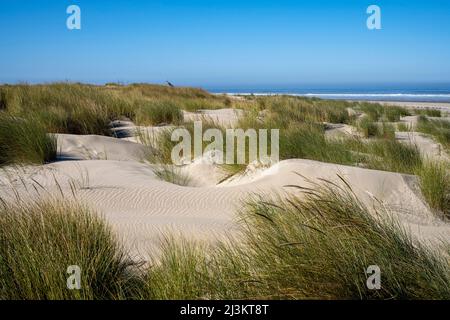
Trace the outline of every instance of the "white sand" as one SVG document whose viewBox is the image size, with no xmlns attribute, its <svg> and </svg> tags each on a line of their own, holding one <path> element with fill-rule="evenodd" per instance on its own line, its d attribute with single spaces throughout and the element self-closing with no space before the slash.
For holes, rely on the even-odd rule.
<svg viewBox="0 0 450 320">
<path fill-rule="evenodd" d="M 33 184 L 31 178 L 53 194 L 59 195 L 59 189 L 54 180 L 60 185 L 66 197 L 71 197 L 70 183 L 77 185 L 76 199 L 88 204 L 102 214 L 126 246 L 135 257 L 145 259 L 151 250 L 156 250 L 159 243 L 159 238 L 163 232 L 172 231 L 190 238 L 212 241 L 228 233 L 237 231 L 237 211 L 242 208 L 242 201 L 255 193 L 267 194 L 266 199 L 277 193 L 283 193 L 291 189 L 283 187 L 290 184 L 308 185 L 295 172 L 300 173 L 310 179 L 323 178 L 338 181 L 337 172 L 346 179 L 365 203 L 371 207 L 380 201 L 393 210 L 404 226 L 411 230 L 419 239 L 435 241 L 440 237 L 450 240 L 450 225 L 438 220 L 427 208 L 416 191 L 414 177 L 391 173 L 303 160 L 293 160 L 283 161 L 271 168 L 218 186 L 182 187 L 160 180 L 154 175 L 151 166 L 133 161 L 96 160 L 65 161 L 47 165 L 33 170 L 29 169 L 22 175 L 26 183 Z M 12 182 L 23 198 L 37 196 L 34 188 L 29 187 L 27 192 L 18 179 Z M 13 197 L 8 179 L 2 173 L 0 180 L 3 185 L 0 189 L 0 196 L 5 197 Z"/>
<path fill-rule="evenodd" d="M 233 127 L 238 123 L 239 117 L 244 111 L 238 109 L 226 108 L 227 109 L 207 110 L 200 110 L 197 112 L 191 112 L 183 111 L 185 121 L 210 121 L 222 126 L 229 127 Z"/>
<path fill-rule="evenodd" d="M 442 145 L 434 140 L 430 137 L 422 133 L 413 131 L 413 132 L 395 132 L 396 139 L 402 142 L 413 145 L 417 146 L 419 150 L 424 158 L 428 158 L 433 160 L 450 161 L 450 158 Z"/>
<path fill-rule="evenodd" d="M 109 160 L 132 161 L 143 161 L 147 154 L 151 152 L 150 148 L 143 145 L 130 142 L 110 137 L 95 135 L 82 135 L 60 134 L 56 134 L 58 150 L 58 156 L 59 160 Z"/>
</svg>

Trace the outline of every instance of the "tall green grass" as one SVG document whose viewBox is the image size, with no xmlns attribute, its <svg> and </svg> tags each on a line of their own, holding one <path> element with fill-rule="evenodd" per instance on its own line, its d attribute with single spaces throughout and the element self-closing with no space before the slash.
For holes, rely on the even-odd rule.
<svg viewBox="0 0 450 320">
<path fill-rule="evenodd" d="M 401 122 L 397 123 L 397 131 L 402 132 L 407 132 L 412 131 L 412 126 L 404 122 Z"/>
<path fill-rule="evenodd" d="M 171 299 L 448 299 L 450 295 L 450 267 L 447 258 L 417 242 L 404 230 L 388 212 L 371 213 L 348 188 L 327 181 L 321 186 L 305 189 L 294 187 L 305 193 L 300 197 L 295 196 L 273 202 L 260 198 L 251 201 L 243 215 L 243 237 L 223 244 L 216 250 L 186 243 L 179 245 L 169 242 L 163 249 L 162 258 L 147 274 L 148 298 Z M 372 290 L 367 287 L 367 268 L 372 265 L 378 265 L 381 271 L 381 290 Z"/>
<path fill-rule="evenodd" d="M 377 123 L 371 120 L 368 116 L 365 116 L 357 122 L 357 125 L 359 129 L 362 133 L 365 138 L 373 137 L 375 136 L 379 136 L 379 127 Z"/>
<path fill-rule="evenodd" d="M 118 86 L 98 86 L 73 83 L 55 83 L 47 85 L 8 85 L 0 86 L 0 103 L 1 109 L 11 115 L 23 117 L 32 117 L 42 123 L 49 132 L 62 133 L 110 135 L 109 125 L 111 121 L 125 117 L 144 125 L 156 125 L 172 123 L 178 123 L 182 121 L 182 109 L 191 109 L 201 106 L 205 108 L 212 107 L 223 107 L 230 102 L 224 97 L 214 96 L 200 89 L 186 88 L 167 88 L 163 86 L 142 85 Z"/>
<path fill-rule="evenodd" d="M 27 204 L 21 202 L 14 204 L 3 204 L 0 208 L 0 299 L 117 299 L 131 296 L 135 287 L 136 277 L 130 273 L 132 264 L 121 247 L 117 243 L 110 230 L 99 217 L 95 216 L 91 211 L 82 206 L 66 202 L 48 200 L 35 203 Z M 76 265 L 81 268 L 81 290 L 68 290 L 67 285 L 67 280 L 70 276 L 67 272 L 68 266 Z"/>
<path fill-rule="evenodd" d="M 157 177 L 164 181 L 177 185 L 182 186 L 195 186 L 192 178 L 189 174 L 184 172 L 178 167 L 174 165 L 166 165 L 162 164 L 164 165 L 159 165 L 154 167 L 153 171 Z"/>
<path fill-rule="evenodd" d="M 402 116 L 407 116 L 412 114 L 405 108 L 397 106 L 382 105 L 382 104 L 377 103 L 359 102 L 357 108 L 363 112 L 368 116 L 370 120 L 375 122 L 380 121 L 398 122 Z"/>
<path fill-rule="evenodd" d="M 380 123 L 371 121 L 368 116 L 363 116 L 360 120 L 356 122 L 357 127 L 363 135 L 363 137 L 368 138 L 374 137 L 388 139 L 395 139 L 395 129 L 393 125 L 384 121 Z"/>
<path fill-rule="evenodd" d="M 169 237 L 164 241 L 160 252 L 146 266 L 133 264 L 103 221 L 89 210 L 82 206 L 55 200 L 32 203 L 3 204 L 0 208 L 0 298 L 7 299 L 312 299 L 450 299 L 450 269 L 448 257 L 443 253 L 432 250 L 411 237 L 383 206 L 373 212 L 360 202 L 345 182 L 339 184 L 322 180 L 321 186 L 309 181 L 309 187 L 287 186 L 298 193 L 272 200 L 257 196 L 247 202 L 241 214 L 241 233 L 238 237 L 210 245 L 187 241 L 181 243 Z M 73 265 L 81 266 L 81 290 L 69 290 L 66 286 L 68 276 L 67 267 Z M 372 290 L 367 287 L 367 268 L 375 264 L 381 269 L 381 290 Z"/>
<path fill-rule="evenodd" d="M 171 124 L 177 124 L 183 121 L 183 114 L 180 108 L 170 100 L 150 100 L 146 101 L 142 101 L 137 103 L 135 121 L 140 124 L 152 125 Z"/>
<path fill-rule="evenodd" d="M 300 158 L 342 164 L 354 164 L 355 159 L 352 153 L 341 146 L 340 142 L 330 141 L 325 138 L 325 132 L 323 126 L 314 124 L 297 124 L 280 131 L 280 159 L 284 160 L 285 159 Z"/>
<path fill-rule="evenodd" d="M 417 125 L 416 130 L 420 132 L 428 134 L 432 136 L 446 148 L 448 149 L 450 146 L 450 122 L 446 120 L 437 120 L 429 119 L 424 116 L 420 116 Z"/>
<path fill-rule="evenodd" d="M 368 158 L 367 163 L 368 168 L 401 173 L 413 174 L 416 168 L 422 165 L 422 158 L 419 149 L 414 145 L 409 145 L 393 140 L 379 140 L 377 141 L 371 142 L 365 145 L 364 149 L 373 156 Z"/>
<path fill-rule="evenodd" d="M 430 207 L 436 210 L 442 214 L 444 218 L 450 218 L 450 177 L 448 164 L 442 162 L 430 161 L 425 161 L 423 165 L 417 168 L 415 172 L 419 179 L 421 190 L 423 195 Z"/>
<path fill-rule="evenodd" d="M 418 115 L 422 115 L 432 117 L 441 117 L 442 115 L 442 114 L 441 110 L 431 109 L 413 109 L 414 114 Z"/>
<path fill-rule="evenodd" d="M 45 129 L 39 122 L 12 116 L 0 111 L 0 165 L 7 165 L 16 163 L 35 164 L 41 164 L 52 161 L 56 158 L 56 138 L 51 135 L 48 135 Z"/>
<path fill-rule="evenodd" d="M 351 103 L 343 101 L 335 101 L 286 96 L 276 96 L 274 97 L 260 97 L 256 100 L 259 110 L 267 110 L 272 120 L 282 124 L 287 124 L 293 122 L 319 122 L 342 123 L 349 123 L 352 118 L 347 109 L 353 105 Z"/>
</svg>

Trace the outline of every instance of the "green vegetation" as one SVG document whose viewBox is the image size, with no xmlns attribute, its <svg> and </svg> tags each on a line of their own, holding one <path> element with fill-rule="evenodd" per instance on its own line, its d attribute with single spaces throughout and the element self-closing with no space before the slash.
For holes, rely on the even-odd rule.
<svg viewBox="0 0 450 320">
<path fill-rule="evenodd" d="M 395 139 L 395 129 L 393 125 L 384 121 L 380 123 L 371 121 L 368 116 L 363 116 L 360 120 L 356 122 L 357 127 L 363 135 L 363 137 L 367 138 L 374 137 L 388 139 Z"/>
<path fill-rule="evenodd" d="M 105 226 L 101 219 L 92 214 L 88 209 L 71 203 L 58 201 L 48 201 L 25 205 L 22 201 L 15 204 L 3 204 L 0 208 L 0 299 L 116 299 L 126 296 L 130 296 L 134 288 L 134 281 L 129 272 L 131 263 L 115 240 L 109 228 Z M 78 265 L 82 272 L 81 282 L 82 290 L 67 290 L 67 268 L 72 265 Z"/>
<path fill-rule="evenodd" d="M 25 118 L 30 118 L 41 123 L 49 132 L 58 133 L 89 134 L 110 135 L 109 125 L 111 121 L 125 117 L 144 125 L 155 125 L 171 123 L 179 123 L 182 119 L 182 109 L 191 110 L 198 108 L 219 108 L 226 107 L 232 102 L 226 97 L 212 95 L 200 89 L 186 88 L 173 88 L 162 86 L 139 84 L 124 86 L 118 85 L 98 86 L 72 83 L 56 83 L 47 85 L 8 85 L 0 86 L 0 111 Z"/>
<path fill-rule="evenodd" d="M 176 166 L 172 165 L 159 165 L 154 167 L 153 171 L 157 177 L 164 181 L 181 186 L 193 186 L 193 182 L 191 177 L 187 174 L 181 171 L 181 169 Z"/>
<path fill-rule="evenodd" d="M 366 165 L 368 168 L 394 172 L 413 174 L 415 169 L 423 164 L 420 152 L 416 146 L 404 144 L 394 140 L 378 140 L 367 144 L 361 149 L 374 156 L 368 158 Z"/>
<path fill-rule="evenodd" d="M 342 144 L 338 141 L 330 141 L 325 138 L 325 132 L 323 126 L 305 123 L 307 124 L 299 124 L 291 125 L 289 128 L 280 130 L 280 160 L 289 159 L 300 158 L 342 164 L 352 165 L 356 162 L 354 155 L 348 150 L 342 147 Z"/>
<path fill-rule="evenodd" d="M 346 101 L 334 101 L 299 97 L 283 96 L 276 96 L 274 97 L 259 97 L 255 100 L 258 106 L 258 110 L 266 110 L 268 114 L 267 119 L 278 124 L 282 125 L 294 122 L 313 122 L 350 123 L 353 118 L 348 109 L 355 105 L 354 104 Z"/>
<path fill-rule="evenodd" d="M 409 111 L 405 108 L 397 106 L 392 106 L 384 105 L 377 103 L 360 102 L 358 109 L 365 113 L 369 118 L 372 121 L 376 122 L 382 120 L 392 122 L 398 122 L 402 116 L 406 116 L 411 115 Z"/>
<path fill-rule="evenodd" d="M 379 127 L 377 123 L 372 121 L 369 117 L 370 116 L 364 116 L 357 124 L 358 127 L 362 133 L 365 138 L 373 137 L 375 136 L 379 136 Z"/>
<path fill-rule="evenodd" d="M 412 130 L 411 126 L 406 123 L 402 122 L 398 122 L 400 123 L 397 123 L 397 131 L 402 132 L 408 132 Z"/>
<path fill-rule="evenodd" d="M 449 262 L 435 255 L 424 247 L 414 242 L 387 212 L 378 212 L 380 215 L 371 215 L 366 207 L 360 203 L 349 188 L 337 187 L 333 182 L 327 182 L 321 186 L 313 184 L 309 189 L 293 187 L 305 192 L 303 196 L 272 203 L 261 200 L 252 203 L 246 219 L 248 226 L 245 233 L 249 244 L 237 256 L 245 256 L 250 270 L 242 279 L 246 276 L 255 281 L 249 285 L 258 288 L 255 296 L 263 297 L 288 298 L 422 298 L 426 297 L 441 299 L 450 295 Z M 383 272 L 383 284 L 381 290 L 367 290 L 365 270 L 372 264 L 378 265 Z M 373 217 L 386 217 L 383 219 Z"/>
<path fill-rule="evenodd" d="M 417 168 L 415 173 L 419 178 L 421 190 L 430 207 L 436 210 L 444 216 L 444 218 L 450 218 L 450 176 L 448 164 L 432 161 L 426 161 L 423 165 Z"/>
<path fill-rule="evenodd" d="M 308 181 L 309 188 L 286 186 L 298 194 L 272 201 L 255 197 L 242 210 L 243 238 L 220 243 L 213 247 L 185 241 L 181 242 L 168 238 L 158 256 L 146 267 L 131 262 L 104 222 L 87 208 L 68 202 L 39 200 L 29 204 L 19 201 L 13 205 L 0 198 L 0 298 L 7 299 L 303 299 L 317 298 L 334 299 L 450 299 L 450 268 L 448 256 L 431 250 L 412 239 L 385 208 L 367 209 L 342 179 L 340 185 L 325 180 L 321 186 Z M 167 87 L 142 84 L 94 86 L 78 84 L 0 86 L 0 166 L 19 163 L 44 164 L 56 158 L 56 140 L 50 133 L 97 134 L 110 135 L 110 121 L 125 118 L 143 125 L 174 125 L 155 136 L 137 132 L 138 139 L 153 148 L 148 159 L 160 179 L 182 186 L 193 186 L 193 180 L 171 164 L 171 152 L 176 142 L 171 141 L 172 128 L 183 127 L 193 136 L 193 122 L 184 122 L 183 111 L 222 108 L 242 108 L 245 114 L 236 126 L 243 129 L 280 129 L 280 160 L 299 158 L 416 175 L 425 201 L 443 218 L 450 217 L 450 176 L 448 163 L 423 159 L 417 147 L 397 141 L 395 137 L 395 125 L 399 131 L 410 131 L 399 118 L 410 114 L 405 108 L 360 102 L 332 101 L 289 96 L 231 98 L 207 93 L 201 89 Z M 448 149 L 450 138 L 450 123 L 444 120 L 429 119 L 425 116 L 438 116 L 436 111 L 413 111 L 421 115 L 416 130 L 431 135 Z M 354 124 L 364 136 L 335 137 L 326 135 L 326 123 Z M 382 290 L 367 290 L 365 269 L 372 264 L 379 265 L 382 273 Z M 82 290 L 66 289 L 67 269 L 72 264 L 82 268 Z M 202 122 L 203 131 L 215 127 L 225 136 L 226 128 L 205 118 Z M 245 165 L 223 165 L 231 175 L 246 169 Z M 203 142 L 204 149 L 210 142 Z"/>
<path fill-rule="evenodd" d="M 108 228 L 94 215 L 83 207 L 57 202 L 40 202 L 33 205 L 4 205 L 0 210 L 0 297 L 4 299 L 312 299 L 450 299 L 450 267 L 448 258 L 413 240 L 388 212 L 370 213 L 346 185 L 326 181 L 321 185 L 312 184 L 310 188 L 290 186 L 302 194 L 271 202 L 258 198 L 249 202 L 242 214 L 243 238 L 229 240 L 211 247 L 192 242 L 178 242 L 168 237 L 159 254 L 147 268 L 130 263 Z M 81 290 L 66 289 L 67 265 L 80 265 L 82 272 Z M 368 267 L 375 264 L 381 268 L 382 286 L 380 290 L 369 290 L 366 285 Z"/>
<path fill-rule="evenodd" d="M 414 114 L 418 115 L 422 115 L 432 117 L 441 117 L 442 115 L 441 110 L 431 109 L 413 109 Z"/>
<path fill-rule="evenodd" d="M 26 119 L 11 116 L 0 112 L 0 166 L 17 163 L 34 164 L 42 164 L 56 159 L 56 139 L 52 136 L 47 134 L 46 130 L 39 123 Z"/>
<path fill-rule="evenodd" d="M 180 123 L 183 119 L 183 115 L 181 110 L 176 104 L 169 100 L 150 100 L 146 101 L 142 101 L 140 105 L 136 108 L 136 112 L 135 119 L 137 123 L 143 123 L 151 125 L 171 124 L 171 123 L 175 124 Z"/>
<path fill-rule="evenodd" d="M 429 119 L 424 116 L 420 116 L 418 122 L 416 130 L 420 132 L 428 134 L 432 136 L 446 148 L 448 149 L 450 146 L 450 122 L 445 120 L 437 120 Z"/>
<path fill-rule="evenodd" d="M 77 84 L 54 84 L 50 85 L 41 85 L 31 86 L 27 85 L 7 86 L 0 87 L 2 103 L 5 106 L 4 111 L 12 115 L 27 118 L 41 123 L 46 127 L 48 132 L 61 133 L 88 134 L 98 134 L 105 135 L 109 132 L 108 127 L 110 120 L 126 112 L 130 105 L 129 101 L 121 100 L 103 90 L 99 87 Z"/>
</svg>

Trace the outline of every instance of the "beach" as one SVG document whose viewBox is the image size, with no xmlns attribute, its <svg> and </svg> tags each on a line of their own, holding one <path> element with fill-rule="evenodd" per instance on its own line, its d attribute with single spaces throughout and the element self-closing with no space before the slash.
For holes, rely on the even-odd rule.
<svg viewBox="0 0 450 320">
<path fill-rule="evenodd" d="M 317 263 L 341 258 L 353 266 L 345 269 L 349 277 L 360 277 L 351 270 L 359 263 L 351 248 L 372 242 L 385 248 L 388 255 L 402 255 L 407 262 L 418 252 L 433 260 L 445 255 L 450 238 L 447 165 L 450 161 L 446 131 L 449 103 L 386 102 L 380 103 L 318 99 L 290 96 L 239 97 L 213 94 L 194 88 L 173 88 L 151 85 L 119 86 L 95 86 L 76 84 L 53 84 L 43 86 L 3 87 L 7 109 L 0 112 L 0 164 L 0 200 L 4 217 L 0 224 L 10 241 L 27 252 L 18 256 L 17 270 L 34 270 L 29 259 L 40 259 L 42 267 L 48 268 L 46 261 L 55 261 L 54 274 L 58 278 L 58 265 L 66 263 L 66 251 L 81 262 L 87 254 L 96 257 L 79 263 L 86 269 L 108 275 L 103 259 L 118 256 L 139 271 L 128 270 L 124 274 L 152 274 L 158 267 L 162 288 L 167 285 L 165 278 L 176 275 L 179 267 L 201 268 L 215 277 L 236 277 L 221 270 L 229 263 L 240 265 L 243 279 L 254 266 L 245 259 L 248 251 L 258 260 L 268 252 L 275 255 L 268 260 L 270 264 L 279 264 L 278 254 L 293 255 L 288 259 L 318 259 Z M 260 149 L 277 153 L 268 163 L 261 158 L 250 159 L 252 142 Z M 229 156 L 228 152 L 245 154 L 243 163 L 218 161 L 218 155 Z M 384 250 L 373 248 L 369 250 L 385 261 Z M 158 298 L 144 287 L 139 287 L 145 297 Z M 307 277 L 309 272 L 296 271 L 291 276 Z M 182 145 L 182 163 L 175 163 L 174 154 L 179 156 Z M 283 248 L 305 242 L 307 247 Z M 27 102 L 32 97 L 34 110 L 30 111 Z M 173 279 L 169 284 L 178 286 L 181 280 Z M 10 224 L 16 224 L 17 233 L 11 231 Z M 120 253 L 103 254 L 112 248 Z M 229 131 L 233 141 L 228 151 Z M 323 272 L 335 272 L 328 265 Z M 211 270 L 210 259 L 218 269 Z M 239 288 L 235 297 L 244 295 Z M 52 260 L 56 254 L 64 260 Z M 179 295 L 162 295 L 173 299 Z M 276 271 L 277 265 L 266 265 Z M 256 292 L 267 292 L 255 286 Z M 71 294 L 61 290 L 62 297 Z M 222 262 L 222 255 L 231 256 Z M 210 294 L 222 295 L 220 290 Z"/>
</svg>

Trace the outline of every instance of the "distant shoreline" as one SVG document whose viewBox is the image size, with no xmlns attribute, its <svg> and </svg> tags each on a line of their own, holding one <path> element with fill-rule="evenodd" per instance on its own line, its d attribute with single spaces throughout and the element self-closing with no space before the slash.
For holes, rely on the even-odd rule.
<svg viewBox="0 0 450 320">
<path fill-rule="evenodd" d="M 450 104 L 450 89 L 442 90 L 435 90 L 421 91 L 417 90 L 407 91 L 374 92 L 369 90 L 363 92 L 358 90 L 350 92 L 346 91 L 325 92 L 321 90 L 320 91 L 294 90 L 290 91 L 286 90 L 265 90 L 249 91 L 231 90 L 227 91 L 223 90 L 211 90 L 210 92 L 214 94 L 224 94 L 234 96 L 246 96 L 250 95 L 259 96 L 270 96 L 283 95 L 325 99 L 332 100 L 362 101 L 397 102 L 418 102 L 441 103 Z"/>
<path fill-rule="evenodd" d="M 385 105 L 394 105 L 401 106 L 409 108 L 424 109 L 437 109 L 445 111 L 450 111 L 450 102 L 428 102 L 406 101 L 368 101 L 364 100 L 367 102 L 384 104 Z M 352 100 L 350 101 L 354 101 L 356 100 Z"/>
<path fill-rule="evenodd" d="M 401 106 L 409 108 L 426 109 L 438 109 L 448 111 L 450 112 L 450 102 L 444 101 L 432 101 L 396 100 L 379 100 L 357 99 L 347 99 L 328 97 L 317 97 L 318 98 L 329 100 L 345 101 L 354 102 L 362 102 L 379 103 L 385 105 L 394 105 Z M 316 97 L 311 95 L 302 94 L 296 93 L 257 93 L 213 93 L 219 95 L 240 96 L 246 96 L 250 95 L 259 96 L 270 96 L 283 95 L 303 97 Z"/>
</svg>

